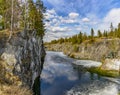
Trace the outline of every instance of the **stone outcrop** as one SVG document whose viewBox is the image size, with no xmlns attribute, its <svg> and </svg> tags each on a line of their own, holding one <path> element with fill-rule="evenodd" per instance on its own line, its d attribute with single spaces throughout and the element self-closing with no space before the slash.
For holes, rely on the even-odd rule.
<svg viewBox="0 0 120 95">
<path fill-rule="evenodd" d="M 104 63 L 101 67 L 101 69 L 106 70 L 107 70 L 120 71 L 120 59 L 105 59 Z"/>
<path fill-rule="evenodd" d="M 25 31 L 17 33 L 13 36 L 12 37 L 9 41 L 10 42 L 6 42 L 4 38 L 4 40 L 0 42 L 2 46 L 0 47 L 0 51 L 1 59 L 7 66 L 6 68 L 5 66 L 6 72 L 4 73 L 8 73 L 10 72 L 17 76 L 18 76 L 22 83 L 22 85 L 29 86 L 31 89 L 34 84 L 35 79 L 40 76 L 43 65 L 45 55 L 45 51 L 44 49 L 42 37 L 37 36 L 36 31 L 32 31 L 28 30 L 30 31 Z M 2 42 L 4 41 L 5 43 Z"/>
<path fill-rule="evenodd" d="M 89 43 L 89 41 L 84 42 L 80 44 L 73 44 L 68 42 L 64 43 L 48 44 L 46 44 L 47 50 L 57 51 L 61 51 L 65 53 L 67 55 L 74 58 L 81 59 L 98 61 L 104 63 L 100 66 L 102 70 L 104 70 L 111 71 L 109 70 L 118 71 L 116 72 L 120 71 L 120 39 L 118 38 L 111 39 L 107 39 L 103 38 L 104 39 L 98 39 L 94 42 L 93 43 Z M 79 64 L 81 63 L 79 62 L 78 62 Z"/>
<path fill-rule="evenodd" d="M 54 44 L 48 44 L 46 45 L 47 49 L 47 50 L 60 51 L 64 52 L 67 55 L 74 58 L 83 59 L 88 59 L 98 61 L 102 61 L 103 59 L 110 58 L 120 58 L 120 39 L 98 39 L 98 40 L 92 43 L 86 42 L 81 43 L 83 44 L 78 44 L 64 43 L 58 44 L 60 43 Z"/>
</svg>

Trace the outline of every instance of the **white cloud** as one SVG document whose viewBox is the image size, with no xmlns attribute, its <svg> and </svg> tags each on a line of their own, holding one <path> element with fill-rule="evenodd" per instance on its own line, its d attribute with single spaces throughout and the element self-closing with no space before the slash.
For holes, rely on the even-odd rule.
<svg viewBox="0 0 120 95">
<path fill-rule="evenodd" d="M 71 19 L 63 19 L 62 22 L 65 23 L 77 23 L 78 21 L 74 19 L 75 20 Z"/>
<path fill-rule="evenodd" d="M 55 17 L 56 13 L 57 12 L 53 9 L 49 10 L 48 9 L 44 15 L 46 20 L 47 18 L 48 20 Z"/>
<path fill-rule="evenodd" d="M 88 18 L 83 18 L 82 21 L 85 22 L 89 22 L 91 20 Z"/>
<path fill-rule="evenodd" d="M 56 11 L 53 9 L 49 10 L 47 10 L 47 13 L 52 14 L 56 14 Z"/>
<path fill-rule="evenodd" d="M 72 12 L 70 14 L 69 12 L 69 17 L 74 19 L 75 18 L 76 18 L 80 15 L 78 13 Z"/>
<path fill-rule="evenodd" d="M 79 27 L 77 27 L 76 30 L 80 31 L 83 30 Z"/>
<path fill-rule="evenodd" d="M 66 76 L 66 77 L 69 81 L 73 81 L 78 79 L 79 78 L 75 75 L 78 73 L 72 71 L 73 67 L 72 69 L 71 65 L 65 64 L 67 63 L 71 60 L 72 63 L 73 60 L 67 58 L 63 53 L 58 53 L 56 57 L 56 53 L 52 52 L 47 52 L 46 58 L 44 63 L 44 67 L 41 75 L 41 78 L 45 80 L 44 81 L 51 83 L 53 83 L 56 78 L 57 77 L 62 76 Z M 61 61 L 63 58 L 64 62 L 63 61 L 64 64 L 60 64 L 59 62 L 59 58 L 58 61 L 53 58 L 57 57 L 55 58 L 59 57 Z M 69 65 L 69 69 L 66 69 L 66 67 L 68 67 Z M 49 64 L 50 63 L 52 64 Z"/>
<path fill-rule="evenodd" d="M 62 27 L 56 26 L 58 27 L 54 26 L 56 27 L 51 27 L 51 31 L 56 32 L 64 32 L 68 30 L 70 30 L 66 27 Z"/>
<path fill-rule="evenodd" d="M 47 10 L 45 14 L 46 14 L 46 19 L 47 19 L 51 20 L 49 22 L 45 22 L 46 32 L 44 39 L 44 41 L 48 41 L 47 42 L 52 40 L 54 39 L 58 39 L 62 37 L 65 38 L 63 37 L 68 37 L 76 34 L 80 32 L 78 31 L 81 31 L 83 27 L 81 29 L 81 22 L 82 24 L 81 20 L 82 21 L 80 17 L 78 19 L 79 14 L 77 13 L 72 12 L 69 14 L 67 15 L 69 16 L 62 17 L 64 16 L 59 16 L 55 11 L 54 9 L 50 10 Z"/>
<path fill-rule="evenodd" d="M 115 8 L 111 10 L 107 13 L 107 14 L 103 19 L 99 25 L 98 24 L 99 28 L 100 29 L 103 31 L 104 30 L 109 30 L 110 28 L 110 24 L 113 23 L 114 28 L 117 27 L 118 23 L 120 23 L 120 8 Z"/>
<path fill-rule="evenodd" d="M 110 23 L 109 24 L 112 22 L 115 26 L 120 22 L 120 8 L 115 8 L 113 9 L 108 13 L 104 19 L 105 24 L 106 23 Z"/>
</svg>

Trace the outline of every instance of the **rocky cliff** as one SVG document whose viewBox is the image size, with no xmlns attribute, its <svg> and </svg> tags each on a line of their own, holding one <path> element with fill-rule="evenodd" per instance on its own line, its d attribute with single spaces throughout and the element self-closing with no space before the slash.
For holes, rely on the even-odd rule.
<svg viewBox="0 0 120 95">
<path fill-rule="evenodd" d="M 0 48 L 0 52 L 2 65 L 4 68 L 5 76 L 5 74 L 9 74 L 9 76 L 8 78 L 13 77 L 10 74 L 11 74 L 16 77 L 15 80 L 11 80 L 12 83 L 15 83 L 15 81 L 18 80 L 21 81 L 22 85 L 28 86 L 28 87 L 32 88 L 34 85 L 35 79 L 39 77 L 40 76 L 43 65 L 45 55 L 45 51 L 44 49 L 42 37 L 37 36 L 36 31 L 32 31 L 28 30 L 30 31 L 25 31 L 17 33 L 7 42 L 7 39 L 4 37 L 1 38 L 0 43 L 1 44 Z"/>
<path fill-rule="evenodd" d="M 89 59 L 97 61 L 102 61 L 103 59 L 110 58 L 120 58 L 120 39 L 98 39 L 94 42 L 93 43 L 85 42 L 81 43 L 83 44 L 78 44 L 64 43 L 50 44 L 46 44 L 47 50 L 60 51 L 64 52 L 67 55 L 71 57 L 77 58 L 80 59 Z"/>
<path fill-rule="evenodd" d="M 119 76 L 120 68 L 120 39 L 116 38 L 111 39 L 99 38 L 100 39 L 95 39 L 95 41 L 91 43 L 92 42 L 87 41 L 80 44 L 73 44 L 69 42 L 52 44 L 51 43 L 45 44 L 47 49 L 48 50 L 57 51 L 61 51 L 65 53 L 67 55 L 74 58 L 80 59 L 84 59 L 97 61 L 102 62 L 102 65 L 98 67 L 99 68 L 94 70 L 93 67 L 90 71 L 103 75 L 107 76 L 111 76 L 114 77 Z M 78 63 L 79 65 L 81 61 L 79 62 L 78 62 L 77 66 L 79 66 Z"/>
</svg>

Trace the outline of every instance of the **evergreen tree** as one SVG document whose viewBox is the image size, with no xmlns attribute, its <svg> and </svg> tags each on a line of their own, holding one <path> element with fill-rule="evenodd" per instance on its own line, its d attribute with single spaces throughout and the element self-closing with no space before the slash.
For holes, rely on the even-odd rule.
<svg viewBox="0 0 120 95">
<path fill-rule="evenodd" d="M 83 34 L 83 39 L 84 41 L 88 39 L 86 38 L 88 38 L 86 33 Z"/>
<path fill-rule="evenodd" d="M 120 39 L 120 22 L 118 25 L 117 33 L 117 37 L 119 37 Z"/>
<path fill-rule="evenodd" d="M 112 33 L 114 28 L 112 22 L 110 25 L 110 30 Z"/>
<path fill-rule="evenodd" d="M 44 35 L 44 30 L 45 32 L 43 20 L 44 19 L 43 12 L 45 12 L 45 9 L 41 0 L 37 0 L 35 4 L 34 4 L 33 0 L 28 0 L 28 8 L 29 6 L 28 12 L 29 16 L 28 14 L 28 21 L 27 25 L 29 29 L 35 29 L 37 31 L 37 35 L 42 36 Z"/>
<path fill-rule="evenodd" d="M 33 0 L 28 0 L 28 9 L 29 7 L 28 12 L 28 19 L 27 28 L 31 30 L 34 29 L 35 29 L 35 23 L 36 15 L 37 11 L 35 6 Z"/>
<path fill-rule="evenodd" d="M 38 35 L 44 35 L 44 30 L 45 32 L 43 20 L 44 18 L 43 14 L 46 10 L 46 8 L 44 6 L 42 1 L 41 0 L 37 0 L 36 2 L 37 14 L 37 19 L 35 21 L 35 28 L 37 31 Z"/>
<path fill-rule="evenodd" d="M 91 36 L 93 39 L 94 35 L 94 31 L 92 27 L 91 32 Z"/>
<path fill-rule="evenodd" d="M 100 30 L 98 30 L 98 37 L 102 37 L 102 34 Z"/>
<path fill-rule="evenodd" d="M 83 35 L 81 31 L 78 35 L 77 42 L 78 44 L 82 43 L 83 39 Z"/>
<path fill-rule="evenodd" d="M 114 28 L 112 22 L 110 25 L 110 31 L 109 36 L 112 37 L 114 36 Z"/>
<path fill-rule="evenodd" d="M 118 29 L 120 29 L 120 23 L 118 23 Z"/>
<path fill-rule="evenodd" d="M 103 35 L 103 37 L 108 37 L 108 35 L 107 31 L 104 30 Z"/>
<path fill-rule="evenodd" d="M 2 21 L 1 19 L 2 26 L 4 29 L 9 28 L 10 28 L 10 24 L 11 10 L 10 11 L 11 4 L 11 0 L 0 0 L 0 14 L 2 17 Z"/>
</svg>

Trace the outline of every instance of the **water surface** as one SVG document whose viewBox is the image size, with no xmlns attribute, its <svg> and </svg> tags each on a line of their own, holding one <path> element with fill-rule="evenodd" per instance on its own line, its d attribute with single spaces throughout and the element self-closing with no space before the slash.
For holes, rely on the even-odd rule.
<svg viewBox="0 0 120 95">
<path fill-rule="evenodd" d="M 46 56 L 44 65 L 43 70 L 41 76 L 41 95 L 117 95 L 118 93 L 119 85 L 111 80 L 111 79 L 103 77 L 93 73 L 88 72 L 81 68 L 82 69 L 79 69 L 75 68 L 73 64 L 72 64 L 75 60 L 71 58 L 69 58 L 62 53 L 60 52 L 52 52 L 48 51 Z"/>
</svg>

